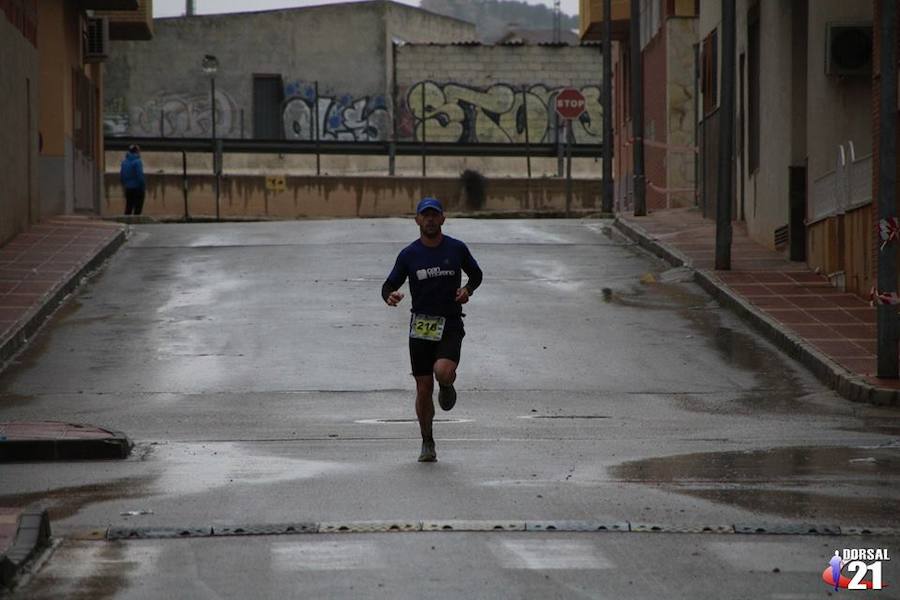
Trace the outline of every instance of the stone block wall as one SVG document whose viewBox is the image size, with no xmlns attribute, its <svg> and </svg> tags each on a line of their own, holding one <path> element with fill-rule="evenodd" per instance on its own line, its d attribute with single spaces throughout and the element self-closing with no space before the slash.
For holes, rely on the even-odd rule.
<svg viewBox="0 0 900 600">
<path fill-rule="evenodd" d="M 488 46 L 474 44 L 409 45 L 397 48 L 396 80 L 397 90 L 397 139 L 451 142 L 522 143 L 528 141 L 532 143 L 549 143 L 557 141 L 558 121 L 553 107 L 556 94 L 563 88 L 576 87 L 586 98 L 586 111 L 573 127 L 576 143 L 600 143 L 602 139 L 602 109 L 600 98 L 602 79 L 602 57 L 599 46 L 506 45 Z"/>
</svg>

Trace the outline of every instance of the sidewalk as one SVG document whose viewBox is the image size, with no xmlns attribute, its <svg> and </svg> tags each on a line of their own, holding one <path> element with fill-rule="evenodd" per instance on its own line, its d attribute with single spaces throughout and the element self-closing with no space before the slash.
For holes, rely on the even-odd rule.
<svg viewBox="0 0 900 600">
<path fill-rule="evenodd" d="M 676 266 L 684 265 L 693 268 L 696 281 L 718 300 L 748 320 L 780 348 L 812 370 L 819 379 L 850 400 L 882 405 L 900 405 L 900 381 L 876 378 L 876 311 L 869 303 L 854 294 L 842 292 L 830 284 L 827 278 L 810 270 L 804 263 L 793 262 L 751 240 L 740 223 L 733 227 L 731 271 L 714 270 L 715 246 L 715 222 L 704 218 L 694 209 L 673 209 L 655 212 L 645 217 L 619 215 L 614 226 L 627 237 Z"/>
<path fill-rule="evenodd" d="M 35 225 L 0 248 L 0 367 L 4 366 L 37 332 L 50 315 L 90 272 L 98 268 L 125 240 L 125 225 L 75 216 L 53 218 Z M 0 463 L 12 461 L 126 458 L 132 444 L 124 435 L 88 425 L 42 422 L 0 422 Z M 0 408 L 4 402 L 0 396 Z"/>
<path fill-rule="evenodd" d="M 24 346 L 46 319 L 89 272 L 95 269 L 125 241 L 125 225 L 75 216 L 66 216 L 48 220 L 35 225 L 0 248 L 0 364 L 4 363 Z"/>
</svg>

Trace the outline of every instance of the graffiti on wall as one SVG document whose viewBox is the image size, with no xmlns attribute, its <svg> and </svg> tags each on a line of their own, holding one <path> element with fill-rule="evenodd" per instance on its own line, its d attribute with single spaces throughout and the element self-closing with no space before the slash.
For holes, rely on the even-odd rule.
<svg viewBox="0 0 900 600">
<path fill-rule="evenodd" d="M 485 89 L 451 83 L 441 85 L 431 81 L 422 81 L 409 88 L 400 107 L 398 130 L 400 137 L 421 140 L 424 132 L 425 140 L 442 142 L 525 143 L 527 125 L 527 141 L 534 143 L 550 143 L 556 140 L 555 96 L 562 88 L 550 88 L 539 84 L 517 88 L 504 84 L 493 85 Z M 586 100 L 586 111 L 572 126 L 576 143 L 600 143 L 602 139 L 602 106 L 600 100 L 600 87 L 588 86 L 580 89 Z"/>
<path fill-rule="evenodd" d="M 139 106 L 133 111 L 129 111 L 123 98 L 112 99 L 106 103 L 105 126 L 106 133 L 110 135 L 137 135 L 175 137 L 207 137 L 211 135 L 211 98 L 209 94 L 169 93 L 161 93 Z M 216 133 L 222 137 L 231 137 L 240 133 L 240 109 L 232 97 L 224 91 L 216 90 Z"/>
<path fill-rule="evenodd" d="M 541 84 L 516 87 L 501 83 L 481 89 L 453 83 L 441 84 L 423 80 L 405 90 L 399 100 L 397 127 L 399 139 L 421 140 L 424 132 L 426 140 L 442 142 L 523 143 L 528 139 L 531 143 L 551 143 L 556 141 L 558 123 L 553 109 L 556 95 L 563 87 L 551 88 Z M 285 140 L 316 140 L 315 128 L 318 123 L 318 139 L 325 141 L 379 141 L 393 138 L 389 104 L 384 96 L 320 95 L 317 100 L 314 85 L 296 82 L 285 86 L 285 98 L 281 112 Z M 130 110 L 125 98 L 109 98 L 105 107 L 105 129 L 107 135 L 137 135 L 175 137 L 208 137 L 211 133 L 211 102 L 208 94 L 176 93 L 161 93 L 139 106 Z M 600 143 L 602 139 L 602 111 L 599 86 L 587 86 L 580 89 L 586 100 L 586 112 L 572 125 L 576 143 Z M 216 90 L 216 131 L 220 137 L 235 137 L 241 134 L 241 109 L 232 97 L 224 91 Z"/>
<path fill-rule="evenodd" d="M 348 94 L 331 96 L 322 94 L 316 99 L 315 85 L 296 82 L 285 86 L 286 99 L 282 113 L 285 138 L 289 140 L 316 140 L 315 130 L 318 123 L 318 139 L 328 141 L 372 141 L 390 139 L 390 118 L 384 96 L 377 96 L 354 98 Z"/>
</svg>

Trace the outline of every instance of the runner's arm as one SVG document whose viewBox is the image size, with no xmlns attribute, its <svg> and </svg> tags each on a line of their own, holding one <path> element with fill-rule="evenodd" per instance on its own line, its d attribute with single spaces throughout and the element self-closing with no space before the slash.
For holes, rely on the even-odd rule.
<svg viewBox="0 0 900 600">
<path fill-rule="evenodd" d="M 382 298 L 386 303 L 388 300 L 388 298 L 392 292 L 396 291 L 398 288 L 394 287 L 388 279 L 383 284 L 381 290 L 381 294 Z"/>
<path fill-rule="evenodd" d="M 477 288 L 481 285 L 483 278 L 483 272 L 466 246 L 462 264 L 462 268 L 468 277 L 468 279 L 464 287 L 468 292 L 471 296 Z"/>
<path fill-rule="evenodd" d="M 398 257 L 391 272 L 382 286 L 381 291 L 382 299 L 387 303 L 390 295 L 401 287 L 405 281 L 406 277 L 406 271 L 402 262 L 402 253 Z"/>
</svg>

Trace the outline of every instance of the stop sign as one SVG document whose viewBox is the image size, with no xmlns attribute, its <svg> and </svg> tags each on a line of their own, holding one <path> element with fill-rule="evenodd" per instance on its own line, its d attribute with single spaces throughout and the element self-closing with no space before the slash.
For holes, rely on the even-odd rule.
<svg viewBox="0 0 900 600">
<path fill-rule="evenodd" d="M 576 119 L 585 111 L 585 99 L 581 92 L 574 88 L 565 88 L 559 92 L 556 98 L 556 110 L 560 117 L 567 119 Z"/>
</svg>

